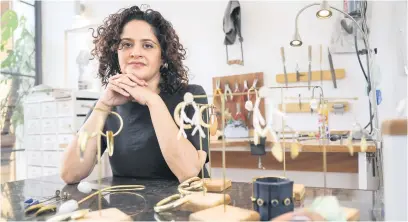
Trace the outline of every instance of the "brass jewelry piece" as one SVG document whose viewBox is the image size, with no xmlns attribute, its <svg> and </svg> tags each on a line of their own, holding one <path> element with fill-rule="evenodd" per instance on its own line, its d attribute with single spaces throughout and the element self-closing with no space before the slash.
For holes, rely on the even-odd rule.
<svg viewBox="0 0 408 222">
<path fill-rule="evenodd" d="M 191 194 L 197 192 L 203 191 L 206 192 L 206 189 L 204 185 L 204 181 L 201 178 L 197 177 L 193 177 L 181 183 L 178 187 L 178 194 L 175 194 L 166 198 L 165 198 L 157 203 L 154 207 L 155 212 L 159 213 L 160 212 L 171 210 L 176 208 L 180 206 L 188 201 L 188 198 L 185 198 L 186 196 Z"/>
<path fill-rule="evenodd" d="M 279 203 L 280 202 L 276 199 L 274 199 L 271 201 L 271 205 L 274 207 L 277 207 Z"/>
<path fill-rule="evenodd" d="M 203 127 L 208 128 L 212 127 L 211 126 L 211 120 L 206 120 L 210 123 L 207 123 L 202 119 L 203 113 L 205 109 L 210 109 L 211 105 L 207 105 L 209 104 L 201 106 L 199 113 L 200 113 L 200 123 Z"/>
<path fill-rule="evenodd" d="M 112 156 L 114 151 L 114 141 L 113 132 L 111 131 L 107 131 L 106 133 L 107 137 L 106 135 L 107 147 L 109 156 Z"/>
<path fill-rule="evenodd" d="M 251 196 L 250 198 L 251 202 L 256 202 L 257 199 L 255 197 Z"/>
<path fill-rule="evenodd" d="M 123 120 L 121 116 L 116 112 L 112 111 L 110 111 L 110 114 L 113 114 L 118 117 L 118 118 L 120 122 L 120 126 L 117 132 L 113 134 L 114 137 L 118 135 L 121 131 L 123 128 Z M 102 135 L 106 137 L 107 135 L 101 131 L 99 133 Z M 95 110 L 101 110 L 106 112 L 106 111 L 101 109 L 95 108 Z"/>
<path fill-rule="evenodd" d="M 209 130 L 210 128 L 210 134 L 211 136 L 215 136 L 217 132 L 218 128 L 218 121 L 215 109 L 216 108 L 214 104 L 211 104 L 210 108 L 211 112 L 210 119 L 210 125 Z"/>
<path fill-rule="evenodd" d="M 299 149 L 301 148 L 301 144 L 299 142 L 298 137 L 299 139 L 299 135 L 300 134 L 296 133 L 296 140 L 294 136 L 291 146 L 291 158 L 294 159 L 299 155 Z"/>
<path fill-rule="evenodd" d="M 185 181 L 178 186 L 178 190 L 180 194 L 184 195 L 188 195 L 195 192 L 200 191 L 206 191 L 203 180 L 200 180 L 202 179 L 198 177 L 194 177 Z"/>
<path fill-rule="evenodd" d="M 86 147 L 89 137 L 89 136 L 88 132 L 81 132 L 79 135 L 79 141 L 78 141 L 80 144 L 79 148 L 80 154 L 80 161 L 83 162 L 84 154 Z"/>
<path fill-rule="evenodd" d="M 189 200 L 186 198 L 182 198 L 182 195 L 180 194 L 175 194 L 173 195 L 168 197 L 164 199 L 159 202 L 154 206 L 154 210 L 156 213 L 160 213 L 161 212 L 166 211 L 177 208 L 178 207 L 187 202 Z"/>
</svg>

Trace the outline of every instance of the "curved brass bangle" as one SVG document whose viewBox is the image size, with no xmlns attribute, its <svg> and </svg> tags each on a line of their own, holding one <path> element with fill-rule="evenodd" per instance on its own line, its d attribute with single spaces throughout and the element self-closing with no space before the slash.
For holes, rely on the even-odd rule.
<svg viewBox="0 0 408 222">
<path fill-rule="evenodd" d="M 207 190 L 204 185 L 203 179 L 202 181 L 201 178 L 197 177 L 193 177 L 185 181 L 178 186 L 178 190 L 182 195 L 186 195 L 190 194 L 194 192 L 202 191 L 206 192 Z"/>
<path fill-rule="evenodd" d="M 154 211 L 158 213 L 161 212 L 177 208 L 189 200 L 186 198 L 182 198 L 182 195 L 180 194 L 175 194 L 166 198 L 165 198 L 157 203 L 154 207 Z"/>
<path fill-rule="evenodd" d="M 106 132 L 107 136 L 106 135 L 107 143 L 107 147 L 109 156 L 112 156 L 114 151 L 114 136 L 112 131 L 108 131 Z"/>
<path fill-rule="evenodd" d="M 209 118 L 207 121 L 209 122 L 207 124 L 203 119 L 203 114 L 204 110 L 210 108 L 210 105 L 206 104 L 206 105 L 201 106 L 199 113 L 200 113 L 200 122 L 201 126 L 205 127 L 206 128 L 210 128 L 211 126 Z"/>
<path fill-rule="evenodd" d="M 86 145 L 90 137 L 88 132 L 84 131 L 85 132 L 81 132 L 79 136 L 79 141 L 80 145 L 79 148 L 80 146 L 80 151 L 84 152 L 86 147 Z"/>
<path fill-rule="evenodd" d="M 177 125 L 180 127 L 180 112 L 182 108 L 185 104 L 185 102 L 180 102 L 176 107 L 174 111 L 173 117 Z M 184 124 L 184 129 L 190 129 L 192 128 L 191 124 Z"/>
<path fill-rule="evenodd" d="M 112 111 L 108 111 L 111 113 L 109 114 L 113 114 L 117 116 L 120 122 L 120 126 L 117 132 L 113 134 L 114 137 L 118 135 L 120 133 L 123 128 L 123 120 L 121 116 L 116 112 Z M 107 135 L 105 134 L 101 131 L 99 131 L 100 134 L 106 137 Z M 96 110 L 99 110 L 107 112 L 107 111 L 97 108 L 93 108 Z"/>
</svg>

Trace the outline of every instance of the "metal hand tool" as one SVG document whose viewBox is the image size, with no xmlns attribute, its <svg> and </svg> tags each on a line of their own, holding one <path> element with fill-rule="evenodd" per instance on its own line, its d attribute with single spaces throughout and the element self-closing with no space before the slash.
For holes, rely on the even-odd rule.
<svg viewBox="0 0 408 222">
<path fill-rule="evenodd" d="M 310 90 L 311 83 L 312 73 L 311 69 L 312 57 L 312 47 L 310 44 L 308 47 L 308 55 L 309 63 L 308 78 L 308 89 Z"/>
<path fill-rule="evenodd" d="M 288 85 L 288 78 L 286 70 L 286 66 L 285 57 L 284 47 L 281 47 L 281 54 L 283 66 L 285 81 L 286 88 Z"/>
<path fill-rule="evenodd" d="M 331 75 L 334 87 L 335 88 L 337 88 L 336 78 L 335 71 L 333 65 L 332 56 L 328 47 L 328 56 L 330 67 Z"/>
<path fill-rule="evenodd" d="M 296 63 L 296 81 L 299 82 L 300 80 L 300 76 L 299 67 L 298 63 Z"/>
</svg>

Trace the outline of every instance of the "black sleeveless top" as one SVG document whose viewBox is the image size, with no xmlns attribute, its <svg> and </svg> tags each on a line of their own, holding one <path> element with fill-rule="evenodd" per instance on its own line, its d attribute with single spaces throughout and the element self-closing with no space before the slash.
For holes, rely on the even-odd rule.
<svg viewBox="0 0 408 222">
<path fill-rule="evenodd" d="M 123 129 L 118 135 L 114 137 L 114 151 L 113 156 L 109 157 L 113 175 L 114 176 L 141 178 L 177 179 L 168 166 L 161 152 L 160 148 L 152 123 L 150 115 L 149 108 L 136 102 L 128 102 L 128 103 L 115 107 L 111 110 L 120 114 L 123 120 Z M 195 95 L 206 95 L 204 89 L 198 85 L 188 85 L 185 89 L 181 89 L 173 94 L 163 93 L 159 94 L 166 105 L 172 117 L 175 108 L 183 99 L 185 93 L 189 92 Z M 104 132 L 111 130 L 115 133 L 119 127 L 119 121 L 115 115 L 109 115 L 105 123 Z M 197 150 L 200 150 L 200 137 L 198 132 L 192 137 L 192 130 L 186 130 L 187 138 Z M 208 138 L 202 138 L 202 148 L 207 154 L 207 158 L 206 162 L 208 162 Z M 191 119 L 194 114 L 194 110 L 190 105 L 186 109 L 187 116 Z M 101 141 L 102 154 L 106 149 L 106 138 L 102 136 Z M 195 103 L 208 104 L 207 98 L 196 98 Z M 207 122 L 207 113 L 203 114 L 203 120 Z M 208 177 L 208 173 L 204 166 L 204 177 Z M 208 135 L 207 129 L 203 128 L 204 132 Z M 201 172 L 197 176 L 201 177 Z M 90 111 L 86 118 L 90 115 Z"/>
</svg>

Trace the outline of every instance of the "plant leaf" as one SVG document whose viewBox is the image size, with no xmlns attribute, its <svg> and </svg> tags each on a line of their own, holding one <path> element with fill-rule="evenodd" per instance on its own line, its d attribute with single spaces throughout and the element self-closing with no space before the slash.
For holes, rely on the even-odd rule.
<svg viewBox="0 0 408 222">
<path fill-rule="evenodd" d="M 2 32 L 1 37 L 1 48 L 2 52 L 4 50 L 4 46 L 12 36 L 14 31 L 17 29 L 18 25 L 18 18 L 16 12 L 12 10 L 8 10 L 2 15 L 1 20 L 1 27 L 2 25 L 1 32 Z"/>
</svg>

